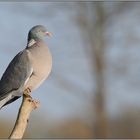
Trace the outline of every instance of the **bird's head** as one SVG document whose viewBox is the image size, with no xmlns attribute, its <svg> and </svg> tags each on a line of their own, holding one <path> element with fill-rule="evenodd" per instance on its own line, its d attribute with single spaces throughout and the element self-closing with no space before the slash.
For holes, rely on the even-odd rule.
<svg viewBox="0 0 140 140">
<path fill-rule="evenodd" d="M 51 37 L 52 36 L 50 32 L 48 32 L 46 28 L 44 26 L 40 25 L 35 25 L 37 26 L 32 27 L 29 32 L 28 35 L 28 42 L 32 40 L 36 41 L 39 40 L 43 40 L 45 36 L 47 36 Z"/>
</svg>

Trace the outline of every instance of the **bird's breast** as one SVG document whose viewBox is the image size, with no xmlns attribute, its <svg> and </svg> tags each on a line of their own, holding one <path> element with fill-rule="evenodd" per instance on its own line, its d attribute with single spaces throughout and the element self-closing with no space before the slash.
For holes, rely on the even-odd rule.
<svg viewBox="0 0 140 140">
<path fill-rule="evenodd" d="M 29 49 L 29 53 L 30 51 L 29 56 L 32 64 L 33 70 L 33 77 L 29 79 L 28 83 L 26 84 L 30 84 L 28 85 L 33 87 L 33 89 L 34 89 L 38 87 L 49 75 L 51 71 L 52 67 L 52 57 L 50 52 L 47 46 L 43 46 L 37 47 L 39 46 L 31 48 Z"/>
<path fill-rule="evenodd" d="M 35 71 L 33 71 L 35 75 L 37 75 L 41 78 L 46 78 L 49 74 L 51 72 L 52 66 L 52 57 L 50 52 L 48 48 L 47 47 L 45 48 L 40 48 L 35 51 L 35 50 L 31 52 L 32 54 L 33 60 L 32 58 L 32 62 L 33 70 Z"/>
</svg>

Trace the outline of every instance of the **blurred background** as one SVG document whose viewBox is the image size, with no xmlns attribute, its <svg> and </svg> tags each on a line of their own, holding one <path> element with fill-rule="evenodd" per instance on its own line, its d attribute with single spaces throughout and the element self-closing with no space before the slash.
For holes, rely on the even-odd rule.
<svg viewBox="0 0 140 140">
<path fill-rule="evenodd" d="M 33 98 L 38 99 L 41 103 L 40 108 L 32 112 L 30 118 L 24 137 L 25 138 L 140 138 L 140 52 L 140 2 L 10 2 L 0 2 L 0 75 L 1 77 L 12 58 L 20 51 L 25 48 L 26 44 L 27 35 L 30 28 L 35 25 L 40 24 L 44 25 L 49 31 L 53 33 L 53 37 L 45 40 L 49 47 L 53 57 L 53 67 L 52 72 L 48 79 L 32 94 Z M 22 98 L 7 106 L 0 110 L 0 138 L 8 138 L 13 128 L 22 99 Z"/>
</svg>

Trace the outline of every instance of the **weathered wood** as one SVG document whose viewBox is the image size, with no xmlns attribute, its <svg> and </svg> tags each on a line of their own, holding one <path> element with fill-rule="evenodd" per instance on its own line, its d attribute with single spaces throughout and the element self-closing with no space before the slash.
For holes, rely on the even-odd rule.
<svg viewBox="0 0 140 140">
<path fill-rule="evenodd" d="M 21 106 L 19 110 L 16 122 L 11 134 L 9 138 L 12 139 L 21 139 L 23 136 L 27 126 L 30 115 L 30 114 L 32 111 L 33 110 L 39 107 L 39 102 L 34 100 L 33 100 L 31 96 L 28 96 L 24 95 L 23 98 Z"/>
</svg>

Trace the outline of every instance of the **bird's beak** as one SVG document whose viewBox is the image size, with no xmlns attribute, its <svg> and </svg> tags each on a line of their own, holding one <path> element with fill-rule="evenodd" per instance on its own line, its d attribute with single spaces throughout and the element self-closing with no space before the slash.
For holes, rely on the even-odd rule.
<svg viewBox="0 0 140 140">
<path fill-rule="evenodd" d="M 47 31 L 46 34 L 46 36 L 51 37 L 52 37 L 52 33 L 51 33 Z"/>
</svg>

